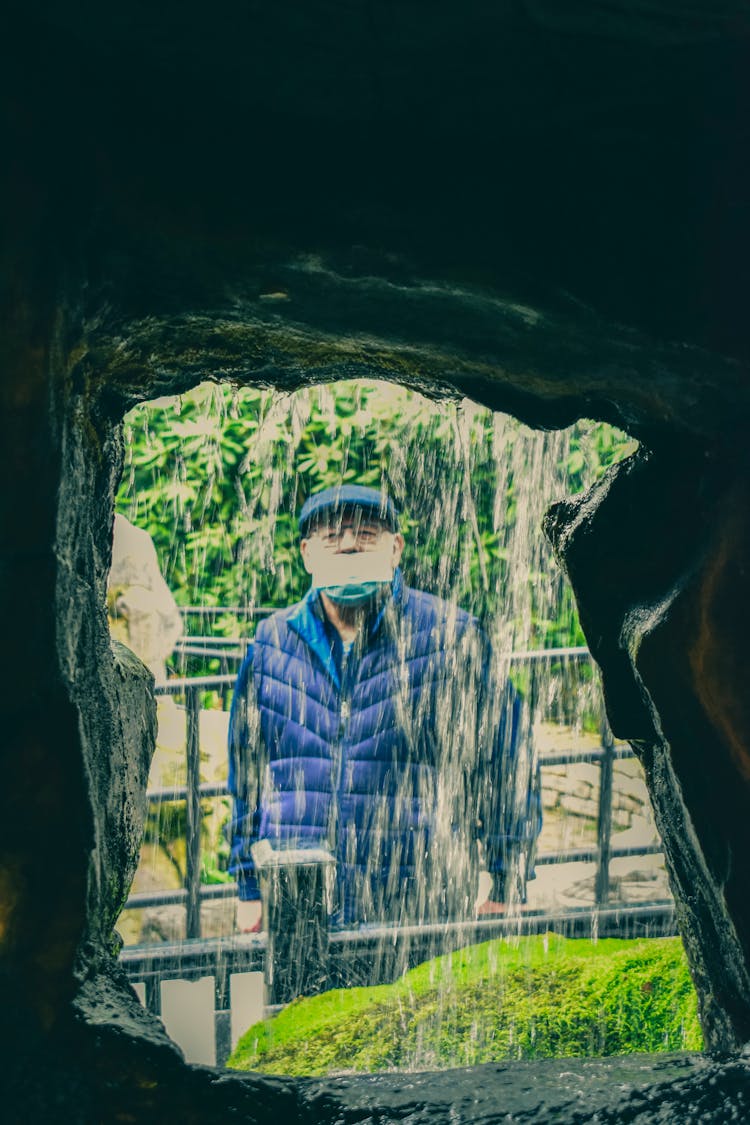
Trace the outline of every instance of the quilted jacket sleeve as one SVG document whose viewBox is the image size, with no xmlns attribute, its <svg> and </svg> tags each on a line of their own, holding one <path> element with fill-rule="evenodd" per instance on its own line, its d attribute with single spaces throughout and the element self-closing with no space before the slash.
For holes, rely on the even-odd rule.
<svg viewBox="0 0 750 1125">
<path fill-rule="evenodd" d="M 228 747 L 229 755 L 228 787 L 233 797 L 233 811 L 231 825 L 231 847 L 229 872 L 238 882 L 239 899 L 243 900 L 258 899 L 260 895 L 250 849 L 258 837 L 260 792 L 260 741 L 254 695 L 253 672 L 253 646 L 251 645 L 239 671 L 230 714 Z"/>
<path fill-rule="evenodd" d="M 489 898 L 499 902 L 515 898 L 525 901 L 525 881 L 533 876 L 533 851 L 542 823 L 540 788 L 531 739 L 531 726 L 525 702 L 507 678 L 499 693 L 493 681 L 492 662 L 489 658 L 485 665 L 483 686 L 488 728 L 488 749 L 482 760 L 479 803 L 480 831 L 488 870 L 494 879 Z"/>
</svg>

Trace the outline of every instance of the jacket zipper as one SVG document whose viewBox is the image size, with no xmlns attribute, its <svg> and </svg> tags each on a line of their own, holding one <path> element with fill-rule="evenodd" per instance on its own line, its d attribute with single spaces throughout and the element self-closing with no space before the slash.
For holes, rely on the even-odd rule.
<svg viewBox="0 0 750 1125">
<path fill-rule="evenodd" d="M 339 708 L 339 721 L 333 761 L 332 792 L 333 805 L 332 826 L 332 850 L 337 859 L 339 855 L 339 841 L 341 790 L 343 781 L 343 748 L 351 712 L 351 686 L 349 682 L 348 669 L 352 651 L 343 653 L 341 668 L 340 679 L 342 689 Z"/>
</svg>

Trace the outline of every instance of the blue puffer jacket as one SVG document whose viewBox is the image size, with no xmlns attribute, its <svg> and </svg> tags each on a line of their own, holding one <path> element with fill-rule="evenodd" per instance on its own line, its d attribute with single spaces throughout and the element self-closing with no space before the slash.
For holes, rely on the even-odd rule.
<svg viewBox="0 0 750 1125">
<path fill-rule="evenodd" d="M 475 619 L 431 595 L 404 587 L 397 571 L 391 598 L 370 620 L 363 651 L 342 654 L 340 641 L 325 619 L 317 593 L 311 591 L 301 603 L 272 615 L 258 626 L 255 641 L 240 670 L 230 720 L 230 789 L 235 797 L 230 871 L 238 880 L 241 899 L 259 897 L 249 847 L 259 839 L 268 839 L 274 847 L 329 847 L 337 860 L 339 918 L 346 924 L 398 914 L 403 906 L 422 917 L 454 909 L 463 894 L 463 909 L 469 911 L 476 836 L 482 839 L 488 868 L 496 875 L 496 897 L 503 898 L 503 875 L 517 851 L 537 835 L 540 822 L 536 797 L 524 791 L 521 803 L 508 797 L 517 756 L 521 715 L 520 700 L 509 683 L 499 692 L 487 692 L 488 651 Z"/>
</svg>

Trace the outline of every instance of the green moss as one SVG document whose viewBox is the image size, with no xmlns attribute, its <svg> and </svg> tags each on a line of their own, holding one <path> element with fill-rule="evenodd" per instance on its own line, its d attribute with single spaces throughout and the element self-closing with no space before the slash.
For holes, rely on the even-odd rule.
<svg viewBox="0 0 750 1125">
<path fill-rule="evenodd" d="M 522 1058 L 605 1055 L 702 1049 L 696 998 L 679 939 L 589 942 L 548 935 L 530 938 L 497 940 L 474 946 L 418 966 L 393 985 L 334 991 L 292 1003 L 274 1018 L 252 1026 L 240 1040 L 228 1064 L 232 1068 L 270 1073 L 319 1076 L 342 1071 L 374 1071 L 397 1068 L 426 1069 Z"/>
</svg>

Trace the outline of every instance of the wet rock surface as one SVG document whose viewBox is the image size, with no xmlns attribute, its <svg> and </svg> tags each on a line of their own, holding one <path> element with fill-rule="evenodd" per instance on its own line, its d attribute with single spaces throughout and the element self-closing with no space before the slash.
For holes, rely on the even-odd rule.
<svg viewBox="0 0 750 1125">
<path fill-rule="evenodd" d="M 598 1060 L 567 1059 L 485 1066 L 436 1074 L 333 1080 L 323 1090 L 302 1087 L 302 1104 L 314 1112 L 314 1120 L 381 1125 L 399 1122 L 420 1125 L 435 1122 L 558 1125 L 565 1123 L 619 1123 L 688 1122 L 704 1125 L 742 1121 L 750 1108 L 750 1073 L 745 1063 L 735 1063 L 722 1067 L 695 1056 L 632 1056 L 625 1058 Z"/>
<path fill-rule="evenodd" d="M 731 905 L 737 888 L 748 886 L 747 818 L 741 811 L 748 798 L 747 783 L 734 752 L 738 744 L 746 745 L 747 729 L 742 707 L 723 712 L 724 728 L 718 728 L 711 710 L 715 696 L 704 687 L 703 645 L 716 645 L 720 627 L 722 651 L 736 653 L 732 672 L 725 670 L 718 693 L 747 675 L 747 655 L 737 648 L 736 626 L 714 608 L 717 591 L 710 578 L 726 554 L 725 536 L 735 537 L 742 507 L 727 506 L 727 492 L 737 487 L 726 466 L 706 458 L 701 464 L 675 450 L 668 461 L 655 454 L 634 457 L 578 503 L 566 501 L 551 511 L 546 525 L 571 578 L 592 652 L 601 666 L 609 716 L 615 735 L 629 739 L 641 757 L 675 892 L 679 923 L 696 979 L 707 1041 L 716 1050 L 735 1051 L 750 1035 L 748 1020 L 747 934 L 745 910 Z M 732 556 L 731 583 L 736 605 L 746 605 L 749 593 L 744 548 Z M 669 536 L 663 534 L 665 512 L 670 512 Z"/>
<path fill-rule="evenodd" d="M 89 1022 L 46 1044 L 36 1059 L 14 1067 L 6 1077 L 6 1105 L 22 1107 L 14 1120 L 67 1122 L 181 1120 L 191 1124 L 215 1121 L 220 1114 L 256 1125 L 281 1121 L 302 1125 L 488 1125 L 675 1125 L 722 1125 L 744 1122 L 750 1112 L 750 1071 L 745 1060 L 717 1063 L 696 1055 L 644 1056 L 594 1060 L 566 1059 L 510 1063 L 432 1073 L 346 1077 L 325 1080 L 243 1077 L 205 1067 L 185 1067 L 172 1043 L 155 1033 L 148 1037 L 140 1027 L 137 1041 L 120 1011 L 115 1024 Z M 47 1081 L 39 1083 L 39 1065 L 45 1066 Z"/>
</svg>

